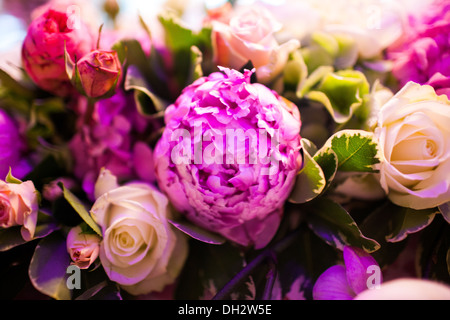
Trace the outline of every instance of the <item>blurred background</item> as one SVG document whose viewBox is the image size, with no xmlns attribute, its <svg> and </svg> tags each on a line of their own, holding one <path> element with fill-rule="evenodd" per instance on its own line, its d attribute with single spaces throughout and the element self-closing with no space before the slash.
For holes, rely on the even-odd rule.
<svg viewBox="0 0 450 320">
<path fill-rule="evenodd" d="M 310 31 L 318 28 L 325 23 L 337 25 L 344 24 L 354 30 L 363 28 L 371 28 L 376 38 L 389 40 L 397 35 L 401 29 L 399 16 L 414 12 L 420 12 L 431 0 L 287 0 L 236 0 L 230 1 L 240 5 L 250 5 L 257 2 L 269 7 L 272 12 L 276 15 L 290 32 L 284 36 L 300 38 Z M 133 32 L 139 27 L 138 14 L 145 18 L 146 22 L 151 21 L 164 8 L 168 7 L 178 12 L 189 28 L 196 30 L 200 28 L 207 9 L 218 7 L 224 4 L 228 0 L 79 0 L 51 0 L 55 2 L 63 2 L 76 3 L 83 20 L 91 22 L 96 29 L 103 23 L 106 27 L 112 27 Z M 20 48 L 35 9 L 47 3 L 49 0 L 0 0 L 0 28 L 1 32 L 0 43 L 0 69 L 10 69 L 11 62 L 20 59 Z M 116 7 L 120 8 L 113 22 L 104 8 L 109 8 L 112 13 Z"/>
</svg>

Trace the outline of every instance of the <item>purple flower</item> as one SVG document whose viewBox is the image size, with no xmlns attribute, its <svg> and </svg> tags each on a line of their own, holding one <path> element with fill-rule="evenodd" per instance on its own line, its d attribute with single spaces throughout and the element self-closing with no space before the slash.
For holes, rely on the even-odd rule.
<svg viewBox="0 0 450 320">
<path fill-rule="evenodd" d="M 4 111 L 0 109 L 0 179 L 5 179 L 5 178 L 9 171 L 10 167 L 14 176 L 20 179 L 26 175 L 30 171 L 30 167 L 26 160 L 22 158 L 22 154 L 25 149 L 25 145 L 19 131 L 18 126 L 8 114 Z"/>
<path fill-rule="evenodd" d="M 446 1 L 435 1 L 423 16 L 419 17 L 410 17 L 408 29 L 402 40 L 397 43 L 388 50 L 388 58 L 393 61 L 393 68 L 392 73 L 399 81 L 401 86 L 404 86 L 407 82 L 412 81 L 421 84 L 427 84 L 433 86 L 438 94 L 445 94 L 450 98 L 450 4 Z"/>
<path fill-rule="evenodd" d="M 338 264 L 329 268 L 319 276 L 313 288 L 313 300 L 352 300 L 360 293 L 366 290 L 379 288 L 382 281 L 382 275 L 378 264 L 374 258 L 363 250 L 355 247 L 346 246 L 343 250 L 344 265 Z"/>
<path fill-rule="evenodd" d="M 300 151 L 300 114 L 296 106 L 261 84 L 250 84 L 252 72 L 247 70 L 244 74 L 222 67 L 221 71 L 199 79 L 185 89 L 175 103 L 166 109 L 165 118 L 166 127 L 155 149 L 154 158 L 157 178 L 160 188 L 167 194 L 175 208 L 193 222 L 206 229 L 214 231 L 241 245 L 261 248 L 271 240 L 277 230 L 283 211 L 283 205 L 293 187 L 297 173 L 303 163 Z"/>
<path fill-rule="evenodd" d="M 148 127 L 148 121 L 138 114 L 132 93 L 119 91 L 110 98 L 101 100 L 96 104 L 92 122 L 88 125 L 82 125 L 69 144 L 74 160 L 74 175 L 82 181 L 84 191 L 94 200 L 94 186 L 101 168 L 109 169 L 119 180 L 139 179 L 150 182 L 154 181 L 153 152 L 141 138 Z"/>
</svg>

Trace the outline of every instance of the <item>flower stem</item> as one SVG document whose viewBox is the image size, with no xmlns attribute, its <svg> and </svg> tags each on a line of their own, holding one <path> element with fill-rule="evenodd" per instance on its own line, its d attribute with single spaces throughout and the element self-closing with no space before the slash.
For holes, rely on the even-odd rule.
<svg viewBox="0 0 450 320">
<path fill-rule="evenodd" d="M 266 299 L 270 298 L 271 293 L 276 276 L 276 254 L 282 251 L 291 244 L 300 233 L 300 229 L 298 229 L 285 236 L 283 239 L 269 247 L 262 252 L 248 264 L 219 291 L 211 300 L 224 300 L 236 287 L 244 279 L 258 266 L 264 262 L 268 262 L 271 269 L 268 274 L 268 279 L 263 296 Z"/>
<path fill-rule="evenodd" d="M 89 125 L 92 120 L 95 107 L 95 101 L 91 99 L 88 99 L 88 102 L 87 107 L 85 111 L 84 118 L 84 123 L 85 125 Z"/>
</svg>

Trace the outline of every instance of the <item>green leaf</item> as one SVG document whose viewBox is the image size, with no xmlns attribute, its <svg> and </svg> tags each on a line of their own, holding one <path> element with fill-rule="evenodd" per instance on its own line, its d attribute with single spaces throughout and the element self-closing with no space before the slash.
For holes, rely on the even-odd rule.
<svg viewBox="0 0 450 320">
<path fill-rule="evenodd" d="M 330 137 L 320 151 L 326 153 L 330 149 L 336 154 L 338 161 L 338 170 L 343 171 L 368 172 L 376 172 L 375 165 L 379 163 L 379 152 L 378 145 L 375 141 L 373 133 L 361 130 L 342 130 Z"/>
<path fill-rule="evenodd" d="M 26 180 L 32 180 L 37 190 L 42 190 L 43 185 L 66 174 L 65 161 L 66 163 L 65 157 L 70 156 L 62 151 L 68 151 L 62 149 L 60 154 L 59 151 L 53 150 L 53 152 L 43 157 L 41 162 L 34 166 L 33 170 L 23 179 Z"/>
<path fill-rule="evenodd" d="M 442 215 L 447 222 L 450 223 L 450 201 L 439 206 L 438 207 L 439 210 Z"/>
<path fill-rule="evenodd" d="M 200 52 L 212 52 L 212 31 L 210 27 L 205 27 L 195 33 L 192 29 L 184 27 L 180 19 L 171 12 L 165 12 L 159 15 L 158 19 L 162 26 L 165 39 L 165 43 L 172 56 L 173 65 L 170 66 L 169 72 L 178 87 L 176 91 L 180 92 L 186 86 L 192 82 L 192 70 L 197 68 L 195 59 L 192 59 L 192 47 L 198 48 Z M 193 54 L 198 56 L 198 52 Z"/>
<path fill-rule="evenodd" d="M 394 243 L 387 241 L 386 237 L 390 232 L 392 215 L 391 211 L 395 210 L 395 205 L 391 202 L 387 200 L 383 200 L 381 203 L 375 202 L 366 203 L 367 207 L 366 211 L 370 212 L 359 225 L 360 229 L 363 233 L 365 235 L 377 241 L 381 246 L 381 248 L 372 254 L 380 266 L 381 268 L 390 265 L 396 261 L 399 255 L 405 248 L 407 241 L 402 241 Z"/>
<path fill-rule="evenodd" d="M 20 80 L 15 79 L 9 74 L 4 70 L 0 68 L 0 81 L 1 87 L 3 87 L 7 88 L 16 94 L 22 96 L 20 97 L 28 99 L 36 97 L 35 96 L 35 94 L 31 88 L 27 88 L 24 84 L 20 82 Z"/>
<path fill-rule="evenodd" d="M 119 287 L 117 283 L 105 280 L 91 287 L 84 292 L 82 294 L 75 298 L 75 300 L 122 300 Z"/>
<path fill-rule="evenodd" d="M 71 300 L 71 293 L 66 284 L 67 279 L 66 272 L 67 268 L 70 264 L 70 257 L 67 252 L 65 239 L 63 235 L 58 232 L 54 232 L 45 238 L 41 239 L 35 250 L 29 266 L 29 274 L 31 282 L 36 289 L 54 299 L 61 300 Z"/>
<path fill-rule="evenodd" d="M 428 227 L 421 232 L 418 243 L 417 254 L 415 261 L 416 263 L 416 269 L 418 273 L 418 277 L 445 283 L 450 283 L 450 225 L 443 219 L 436 218 Z"/>
<path fill-rule="evenodd" d="M 322 169 L 326 182 L 327 187 L 330 183 L 331 183 L 335 176 L 338 168 L 338 158 L 335 152 L 331 149 L 327 149 L 326 151 L 322 150 L 316 153 L 313 158 Z"/>
<path fill-rule="evenodd" d="M 15 247 L 26 243 L 21 234 L 21 226 L 15 226 L 8 228 L 0 229 L 0 252 L 9 250 Z M 36 227 L 34 236 L 32 240 L 43 238 L 59 228 L 59 226 L 51 219 L 45 217 L 49 216 L 39 211 L 38 217 L 38 221 Z"/>
<path fill-rule="evenodd" d="M 285 89 L 289 91 L 298 92 L 303 87 L 306 80 L 308 76 L 308 70 L 303 58 L 299 51 L 295 51 L 290 54 L 289 59 L 284 68 L 283 74 L 283 78 Z"/>
<path fill-rule="evenodd" d="M 391 227 L 391 233 L 386 236 L 386 240 L 389 242 L 396 242 L 404 240 L 408 235 L 419 231 L 423 229 L 429 225 L 433 220 L 438 211 L 434 209 L 416 210 L 409 208 L 397 206 L 393 206 L 390 211 L 391 215 L 391 221 L 389 222 Z"/>
<path fill-rule="evenodd" d="M 168 221 L 176 228 L 193 238 L 199 241 L 204 242 L 209 244 L 220 245 L 224 244 L 227 241 L 223 237 L 215 233 L 213 233 L 190 222 L 186 220 L 178 220 L 176 221 L 172 220 Z"/>
<path fill-rule="evenodd" d="M 203 59 L 203 55 L 199 48 L 196 46 L 192 46 L 191 49 L 191 59 L 189 77 L 187 83 L 191 83 L 203 76 L 202 63 Z"/>
<path fill-rule="evenodd" d="M 167 11 L 159 15 L 158 19 L 163 27 L 165 34 L 165 38 L 166 44 L 172 51 L 176 51 L 188 49 L 189 51 L 192 46 L 198 46 L 202 47 L 207 46 L 211 46 L 211 34 L 212 30 L 209 28 L 202 28 L 199 32 L 195 33 L 192 29 L 183 26 L 179 18 L 171 12 Z"/>
<path fill-rule="evenodd" d="M 333 72 L 334 68 L 331 66 L 321 66 L 315 70 L 303 81 L 301 83 L 297 91 L 297 95 L 300 99 L 301 98 L 305 97 L 324 77 Z"/>
<path fill-rule="evenodd" d="M 379 243 L 374 240 L 363 235 L 357 224 L 346 210 L 340 205 L 329 199 L 321 197 L 301 207 L 307 212 L 306 219 L 308 224 L 315 234 L 321 238 L 330 245 L 342 251 L 345 245 L 358 247 L 370 253 L 379 249 L 380 247 Z"/>
<path fill-rule="evenodd" d="M 63 195 L 64 197 L 69 203 L 73 208 L 88 225 L 101 237 L 102 237 L 102 233 L 100 228 L 93 219 L 83 204 L 69 189 L 65 188 L 63 184 L 59 182 L 59 185 L 63 191 Z"/>
<path fill-rule="evenodd" d="M 370 86 L 363 73 L 353 70 L 341 70 L 333 73 L 327 73 L 321 80 L 320 84 L 312 91 L 305 95 L 306 97 L 312 100 L 322 103 L 333 118 L 336 123 L 344 123 L 350 120 L 356 110 L 362 106 L 365 102 L 366 97 L 369 93 Z"/>
<path fill-rule="evenodd" d="M 229 243 L 219 246 L 214 246 L 198 241 L 192 241 L 190 245 L 188 258 L 182 271 L 179 278 L 175 294 L 175 299 L 204 300 L 209 300 L 231 279 L 245 266 L 245 261 L 239 247 Z"/>
<path fill-rule="evenodd" d="M 304 203 L 310 201 L 322 193 L 326 184 L 326 180 L 322 169 L 312 157 L 309 152 L 314 153 L 317 148 L 309 141 L 305 139 L 302 139 L 303 161 L 303 167 L 297 175 L 294 187 L 288 200 L 293 203 Z"/>
<path fill-rule="evenodd" d="M 167 79 L 165 73 L 162 69 L 162 61 L 156 49 L 152 47 L 150 57 L 147 56 L 138 40 L 130 39 L 124 39 L 114 44 L 112 48 L 114 50 L 118 53 L 120 61 L 124 61 L 125 65 L 123 69 L 127 78 L 128 75 L 128 68 L 135 65 L 135 69 L 139 71 L 143 79 L 145 79 L 145 87 L 149 87 L 152 88 L 151 92 L 155 92 L 159 96 L 167 100 L 170 94 L 166 84 Z"/>
<path fill-rule="evenodd" d="M 135 99 L 137 106 L 138 110 L 142 115 L 147 116 L 153 116 L 158 113 L 165 110 L 168 104 L 169 103 L 165 101 L 152 92 L 150 87 L 139 70 L 135 65 L 131 65 L 128 69 L 124 85 L 125 90 L 135 90 Z"/>
<path fill-rule="evenodd" d="M 11 167 L 10 167 L 7 175 L 5 179 L 5 182 L 15 184 L 21 184 L 22 182 L 22 181 L 16 178 L 12 175 L 12 172 Z"/>
</svg>

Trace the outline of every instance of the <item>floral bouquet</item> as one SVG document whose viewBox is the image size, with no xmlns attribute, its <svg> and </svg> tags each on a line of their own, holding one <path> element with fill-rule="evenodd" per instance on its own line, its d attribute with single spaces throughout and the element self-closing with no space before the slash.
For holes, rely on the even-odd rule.
<svg viewBox="0 0 450 320">
<path fill-rule="evenodd" d="M 200 3 L 168 1 L 154 15 L 138 14 L 120 21 L 122 7 L 115 1 L 104 1 L 103 12 L 80 0 L 53 1 L 41 3 L 23 19 L 28 24 L 18 60 L 2 63 L 0 74 L 0 238 L 1 298 L 12 299 L 124 299 L 255 300 L 450 299 L 450 2 L 442 0 L 425 2 L 341 1 L 229 1 Z"/>
</svg>

